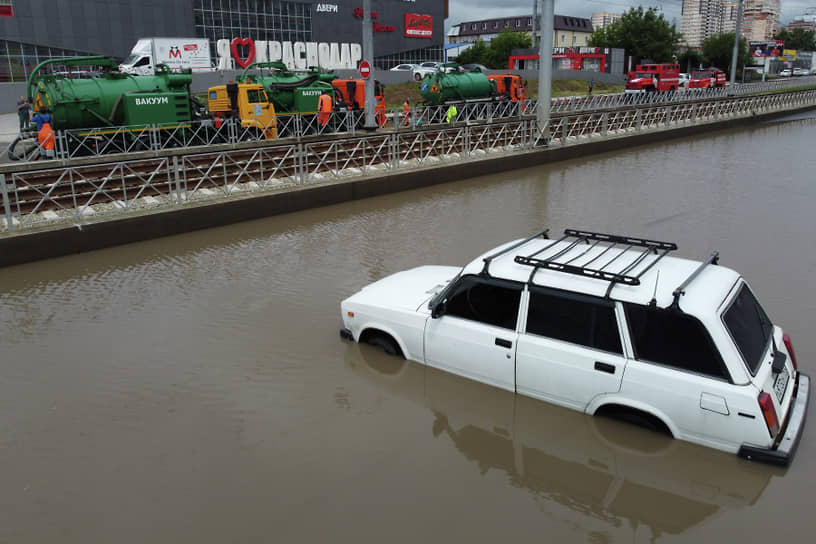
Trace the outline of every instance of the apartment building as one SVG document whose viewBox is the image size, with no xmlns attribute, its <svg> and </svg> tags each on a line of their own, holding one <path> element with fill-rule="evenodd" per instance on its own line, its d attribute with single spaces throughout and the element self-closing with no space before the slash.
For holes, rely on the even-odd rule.
<svg viewBox="0 0 816 544">
<path fill-rule="evenodd" d="M 703 41 L 710 36 L 725 32 L 734 32 L 736 28 L 736 23 L 738 16 L 738 0 L 683 0 L 681 11 L 681 19 L 680 32 L 690 47 L 700 47 Z"/>
<path fill-rule="evenodd" d="M 755 41 L 770 40 L 779 29 L 780 0 L 745 0 L 744 5 L 744 13 L 742 35 L 748 40 Z"/>
</svg>

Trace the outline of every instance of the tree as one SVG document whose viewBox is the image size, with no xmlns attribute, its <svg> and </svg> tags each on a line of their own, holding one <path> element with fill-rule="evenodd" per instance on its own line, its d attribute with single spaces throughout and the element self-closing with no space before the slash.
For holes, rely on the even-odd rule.
<svg viewBox="0 0 816 544">
<path fill-rule="evenodd" d="M 456 58 L 456 62 L 460 64 L 478 63 L 479 64 L 487 65 L 490 58 L 490 50 L 483 40 L 480 37 L 473 45 L 459 54 Z"/>
<path fill-rule="evenodd" d="M 654 7 L 646 10 L 640 6 L 628 11 L 622 15 L 620 19 L 606 27 L 596 30 L 589 39 L 589 45 L 595 47 L 611 47 L 624 49 L 627 54 L 643 58 L 647 58 L 659 63 L 673 61 L 680 39 L 680 35 L 673 24 L 669 23 Z"/>
<path fill-rule="evenodd" d="M 490 43 L 490 55 L 487 63 L 483 63 L 490 68 L 501 69 L 507 68 L 509 58 L 513 49 L 528 49 L 532 47 L 530 34 L 523 32 L 519 32 L 513 31 L 508 28 L 504 28 L 497 37 L 493 38 Z"/>
<path fill-rule="evenodd" d="M 460 64 L 477 63 L 485 65 L 489 68 L 502 69 L 507 68 L 509 58 L 513 49 L 529 49 L 531 45 L 531 37 L 528 33 L 512 31 L 508 28 L 504 28 L 497 37 L 493 38 L 488 46 L 479 38 L 472 46 L 461 53 L 456 58 L 456 62 Z"/>
<path fill-rule="evenodd" d="M 774 39 L 784 41 L 785 45 L 785 49 L 789 49 L 811 51 L 816 51 L 816 32 L 812 30 L 809 31 L 802 28 L 795 28 L 791 31 L 783 29 L 773 37 Z"/>
<path fill-rule="evenodd" d="M 730 78 L 731 59 L 732 57 L 735 33 L 727 33 L 715 34 L 705 39 L 702 44 L 702 55 L 705 63 L 711 66 L 719 68 L 729 73 Z M 752 58 L 746 40 L 741 36 L 738 49 L 737 66 L 740 71 L 743 66 L 752 64 Z"/>
<path fill-rule="evenodd" d="M 703 63 L 703 59 L 701 51 L 689 48 L 678 56 L 678 63 L 680 66 L 681 70 L 690 72 L 699 67 Z"/>
</svg>

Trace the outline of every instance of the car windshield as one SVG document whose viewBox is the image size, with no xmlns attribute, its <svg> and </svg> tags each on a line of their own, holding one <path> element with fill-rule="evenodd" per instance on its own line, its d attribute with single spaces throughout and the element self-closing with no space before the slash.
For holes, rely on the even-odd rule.
<svg viewBox="0 0 816 544">
<path fill-rule="evenodd" d="M 773 326 L 769 318 L 747 285 L 743 284 L 734 300 L 723 316 L 723 320 L 752 374 L 755 375 L 760 366 L 770 340 Z"/>
<path fill-rule="evenodd" d="M 131 54 L 121 63 L 127 65 L 133 64 L 137 59 L 138 59 L 142 56 L 141 55 Z"/>
<path fill-rule="evenodd" d="M 634 77 L 637 78 L 651 78 L 653 75 L 653 73 L 645 72 L 637 72 Z"/>
<path fill-rule="evenodd" d="M 425 62 L 420 65 L 423 67 L 433 68 L 437 66 L 437 63 L 435 62 Z"/>
<path fill-rule="evenodd" d="M 712 77 L 710 72 L 694 72 L 692 75 L 692 79 L 703 79 Z"/>
</svg>

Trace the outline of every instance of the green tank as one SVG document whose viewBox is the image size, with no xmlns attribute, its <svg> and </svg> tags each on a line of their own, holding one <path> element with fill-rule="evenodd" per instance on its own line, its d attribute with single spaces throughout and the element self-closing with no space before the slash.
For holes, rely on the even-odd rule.
<svg viewBox="0 0 816 544">
<path fill-rule="evenodd" d="M 171 73 L 166 66 L 160 65 L 155 76 L 136 76 L 115 71 L 118 66 L 115 60 L 104 57 L 74 57 L 49 60 L 39 64 L 29 77 L 27 91 L 36 112 L 43 106 L 51 110 L 54 130 L 159 124 L 168 124 L 191 121 L 194 115 L 189 89 L 192 79 L 190 74 Z M 89 78 L 78 78 L 65 75 L 40 72 L 48 64 L 57 64 L 67 66 L 94 66 L 103 69 L 99 74 Z"/>
<path fill-rule="evenodd" d="M 444 103 L 480 99 L 487 99 L 496 95 L 495 84 L 484 74 L 477 72 L 463 72 L 457 63 L 443 63 L 437 72 L 423 79 L 420 85 L 420 91 L 425 103 L 429 105 L 436 105 Z"/>
<path fill-rule="evenodd" d="M 259 83 L 266 89 L 270 100 L 273 104 L 277 113 L 287 113 L 316 112 L 319 98 L 322 92 L 326 90 L 333 93 L 333 87 L 331 83 L 335 78 L 334 73 L 315 69 L 311 69 L 305 72 L 295 72 L 288 69 L 283 62 L 262 62 L 251 64 L 245 69 L 240 77 L 240 81 Z"/>
</svg>

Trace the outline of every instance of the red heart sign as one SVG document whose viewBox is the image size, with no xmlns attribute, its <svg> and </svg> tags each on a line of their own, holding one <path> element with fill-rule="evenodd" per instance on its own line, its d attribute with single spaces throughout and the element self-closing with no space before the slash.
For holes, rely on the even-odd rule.
<svg viewBox="0 0 816 544">
<path fill-rule="evenodd" d="M 255 57 L 255 45 L 254 40 L 247 38 L 233 38 L 231 42 L 231 53 L 233 58 L 238 66 L 245 68 L 252 63 Z M 242 59 L 238 52 L 238 46 L 249 46 L 249 52 L 246 60 Z"/>
</svg>

